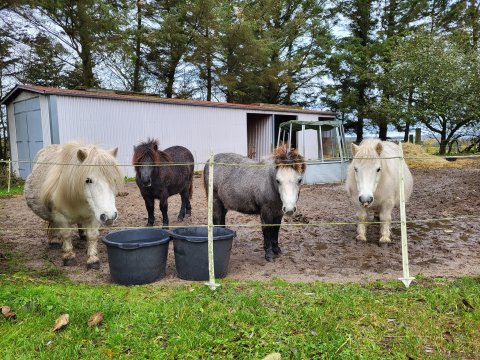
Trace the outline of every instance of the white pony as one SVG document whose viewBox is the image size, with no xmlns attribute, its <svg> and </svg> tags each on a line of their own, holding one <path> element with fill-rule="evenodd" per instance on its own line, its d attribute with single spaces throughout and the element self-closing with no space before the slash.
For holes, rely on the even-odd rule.
<svg viewBox="0 0 480 360">
<path fill-rule="evenodd" d="M 27 178 L 24 191 L 27 203 L 34 213 L 49 223 L 49 228 L 53 228 L 55 232 L 59 235 L 63 250 L 63 263 L 67 266 L 76 264 L 75 255 L 73 248 L 70 228 L 77 223 L 81 238 L 87 238 L 87 268 L 99 268 L 100 263 L 97 252 L 97 243 L 100 226 L 112 225 L 117 216 L 117 210 L 115 206 L 115 197 L 123 183 L 123 177 L 116 161 L 117 148 L 107 151 L 92 145 L 75 142 L 71 142 L 61 145 L 49 145 L 40 150 L 35 159 L 32 172 Z M 57 240 L 49 236 L 50 245 L 58 245 Z"/>
<path fill-rule="evenodd" d="M 390 233 L 391 213 L 394 207 L 399 204 L 399 165 L 403 166 L 404 174 L 405 197 L 407 201 L 411 194 L 413 182 L 412 176 L 405 161 L 399 158 L 401 154 L 400 147 L 395 143 L 373 139 L 366 139 L 358 146 L 352 143 L 352 153 L 354 157 L 349 167 L 346 182 L 346 187 L 350 197 L 358 206 L 358 217 L 360 222 L 367 222 L 368 210 L 374 211 L 375 216 L 379 216 L 381 223 L 380 229 L 381 235 L 379 243 L 390 243 Z M 366 224 L 358 224 L 356 240 L 366 241 Z"/>
</svg>

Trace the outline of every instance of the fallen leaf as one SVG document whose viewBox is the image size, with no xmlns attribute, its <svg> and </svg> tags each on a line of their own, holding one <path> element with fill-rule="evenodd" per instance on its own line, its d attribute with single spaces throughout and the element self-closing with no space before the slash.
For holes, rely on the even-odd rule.
<svg viewBox="0 0 480 360">
<path fill-rule="evenodd" d="M 467 309 L 473 310 L 474 308 L 466 299 L 462 299 L 462 302 Z"/>
<path fill-rule="evenodd" d="M 57 331 L 65 327 L 69 322 L 69 314 L 63 314 L 58 318 L 56 319 L 54 329 L 53 327 L 53 331 Z"/>
<path fill-rule="evenodd" d="M 449 331 L 445 331 L 443 334 L 444 339 L 448 341 L 453 341 L 453 337 L 451 333 Z"/>
<path fill-rule="evenodd" d="M 11 309 L 9 306 L 8 306 L 1 306 L 1 309 L 2 315 L 6 316 L 4 315 L 12 310 Z"/>
<path fill-rule="evenodd" d="M 8 306 L 1 306 L 1 312 L 3 316 L 7 319 L 16 318 L 16 313 L 11 311 L 11 308 Z"/>
<path fill-rule="evenodd" d="M 90 317 L 87 323 L 87 324 L 89 327 L 99 325 L 103 320 L 103 313 L 101 312 L 97 312 Z"/>
<path fill-rule="evenodd" d="M 269 354 L 262 359 L 263 360 L 281 360 L 281 354 L 279 353 L 272 353 L 270 354 Z"/>
</svg>

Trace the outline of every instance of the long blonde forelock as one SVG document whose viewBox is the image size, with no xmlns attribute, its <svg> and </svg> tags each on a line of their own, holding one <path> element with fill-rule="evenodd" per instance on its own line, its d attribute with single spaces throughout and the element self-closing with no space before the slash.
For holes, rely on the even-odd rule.
<svg viewBox="0 0 480 360">
<path fill-rule="evenodd" d="M 54 196 L 62 201 L 73 204 L 85 201 L 84 194 L 85 179 L 88 177 L 100 178 L 107 182 L 116 195 L 123 185 L 123 176 L 115 158 L 107 151 L 90 144 L 84 144 L 80 142 L 70 142 L 60 146 L 59 151 L 49 160 L 54 163 L 50 169 L 41 190 L 40 195 L 42 201 L 47 207 Z M 82 161 L 78 158 L 78 150 L 82 150 L 87 154 L 86 158 Z"/>
</svg>

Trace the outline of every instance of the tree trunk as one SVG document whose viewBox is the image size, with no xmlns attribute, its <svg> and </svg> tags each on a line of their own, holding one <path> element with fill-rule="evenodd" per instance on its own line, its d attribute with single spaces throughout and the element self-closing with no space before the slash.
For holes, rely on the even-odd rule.
<svg viewBox="0 0 480 360">
<path fill-rule="evenodd" d="M 175 71 L 169 71 L 167 75 L 166 80 L 165 92 L 166 98 L 172 98 L 173 96 L 173 88 Z"/>
<path fill-rule="evenodd" d="M 445 155 L 447 146 L 448 144 L 447 138 L 447 134 L 446 123 L 444 123 L 444 125 L 442 127 L 442 131 L 440 135 L 440 140 L 439 155 Z"/>
<path fill-rule="evenodd" d="M 480 31 L 480 22 L 479 17 L 480 15 L 478 9 L 477 0 L 470 0 L 470 5 L 468 10 L 469 12 L 472 29 L 472 44 L 474 49 L 478 51 L 478 46 Z"/>
<path fill-rule="evenodd" d="M 212 67 L 210 63 L 210 55 L 208 55 L 207 72 L 207 101 L 211 101 L 212 95 Z"/>
<path fill-rule="evenodd" d="M 79 41 L 81 46 L 80 56 L 82 63 L 83 85 L 87 87 L 95 87 L 95 82 L 93 72 L 93 65 L 91 49 L 92 44 L 91 29 L 89 25 L 89 16 L 86 11 L 86 5 L 84 1 L 80 1 L 76 4 L 78 4 L 79 37 Z"/>
<path fill-rule="evenodd" d="M 408 142 L 409 138 L 410 127 L 411 123 L 411 119 L 410 118 L 405 121 L 405 127 L 404 142 Z M 411 88 L 410 87 L 409 92 L 407 107 L 408 110 L 407 113 L 410 114 L 410 109 L 413 102 L 413 89 Z"/>
<path fill-rule="evenodd" d="M 359 144 L 363 139 L 363 132 L 364 120 L 363 116 L 360 116 L 359 114 L 358 119 L 356 125 L 356 143 Z"/>
<path fill-rule="evenodd" d="M 141 55 L 141 41 L 142 21 L 141 6 L 142 2 L 141 0 L 137 0 L 137 23 L 136 36 L 135 59 L 133 79 L 133 91 L 139 92 L 143 91 L 143 87 L 140 82 Z"/>
<path fill-rule="evenodd" d="M 379 139 L 383 141 L 387 140 L 387 132 L 388 128 L 387 124 L 382 121 L 379 125 Z"/>
<path fill-rule="evenodd" d="M 358 120 L 356 126 L 356 142 L 359 143 L 363 140 L 363 134 L 364 120 L 365 116 L 364 115 L 364 111 L 366 103 L 365 98 L 366 86 L 367 88 L 366 84 L 362 79 L 358 84 Z"/>
<path fill-rule="evenodd" d="M 408 120 L 405 125 L 404 139 L 403 140 L 404 142 L 408 142 L 409 138 L 410 127 L 410 123 Z"/>
<path fill-rule="evenodd" d="M 212 77 L 212 59 L 211 50 L 210 47 L 207 51 L 206 65 L 207 67 L 207 79 L 206 77 L 207 85 L 207 101 L 211 101 L 212 95 L 212 88 L 213 84 Z M 209 30 L 208 26 L 205 33 L 205 36 L 208 40 L 209 36 Z"/>
</svg>

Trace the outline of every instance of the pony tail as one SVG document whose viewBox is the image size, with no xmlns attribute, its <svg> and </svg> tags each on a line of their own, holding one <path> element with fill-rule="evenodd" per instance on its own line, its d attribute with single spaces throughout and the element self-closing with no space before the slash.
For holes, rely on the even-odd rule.
<svg viewBox="0 0 480 360">
<path fill-rule="evenodd" d="M 190 181 L 189 192 L 189 199 L 191 200 L 193 196 L 193 178 L 191 182 Z"/>
</svg>

